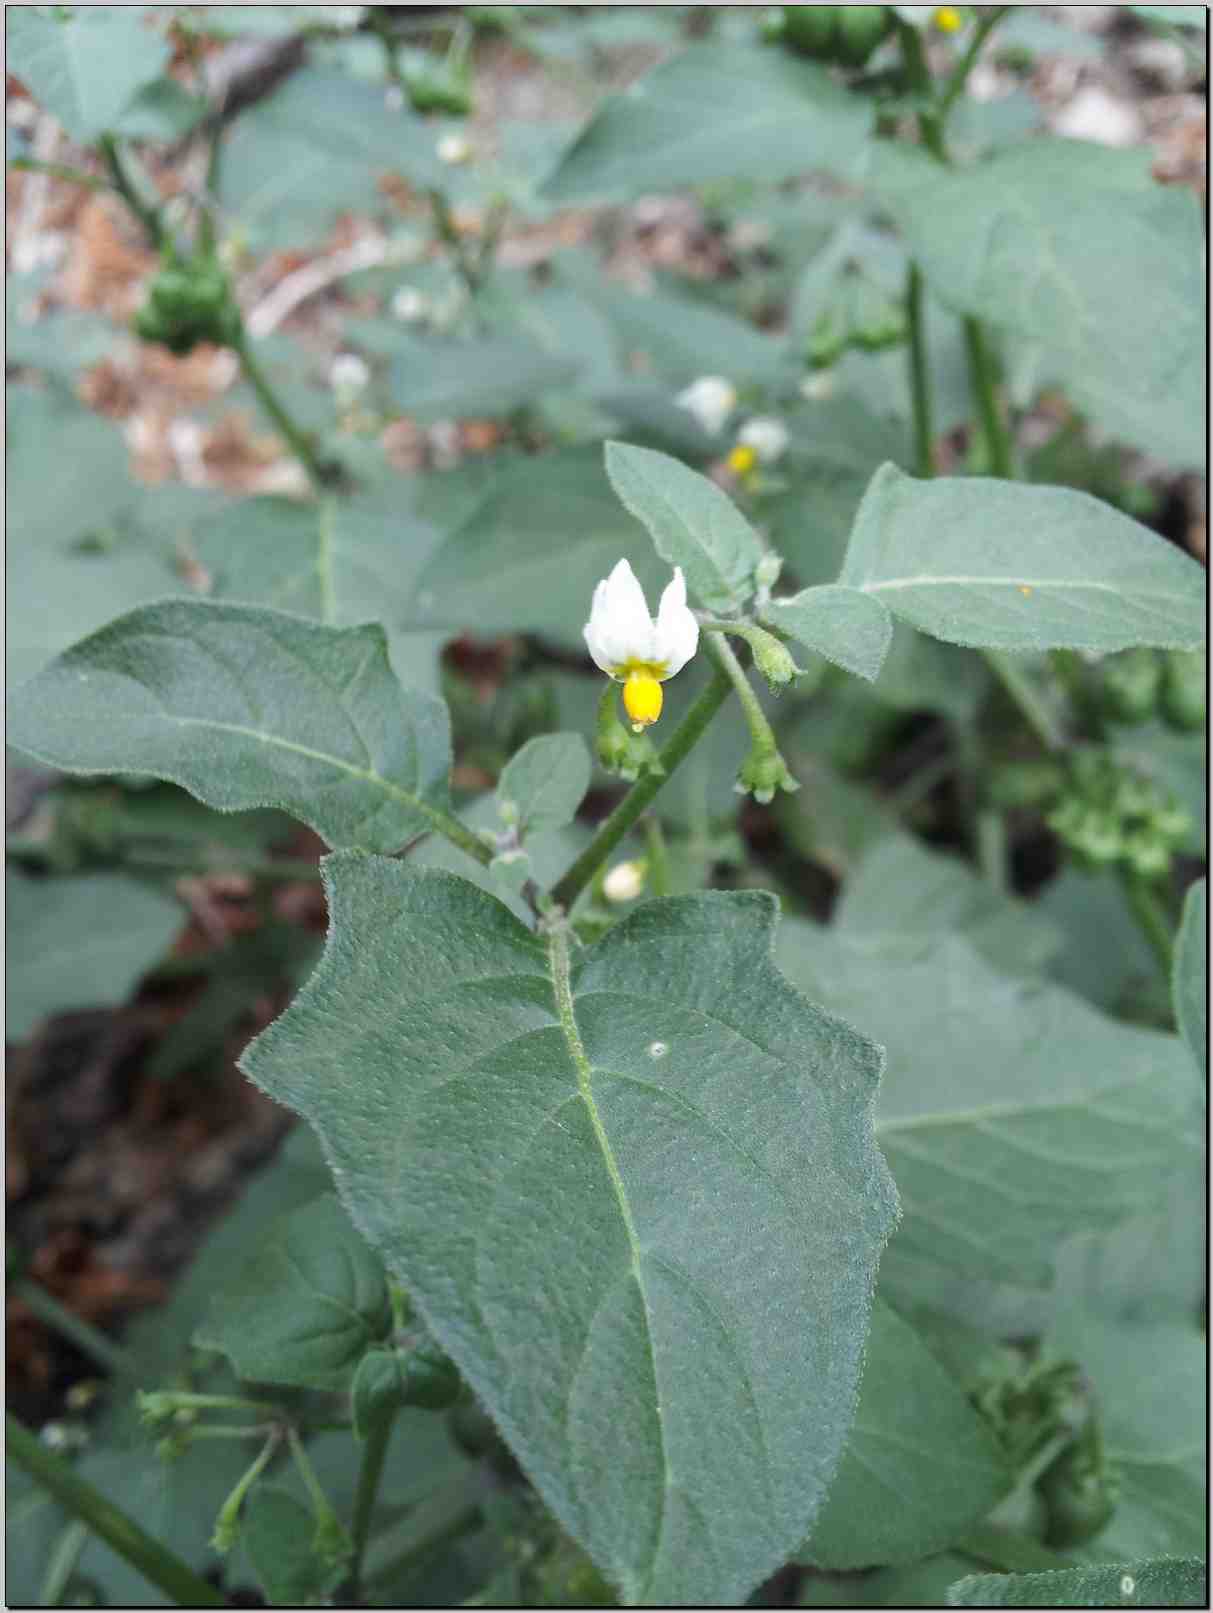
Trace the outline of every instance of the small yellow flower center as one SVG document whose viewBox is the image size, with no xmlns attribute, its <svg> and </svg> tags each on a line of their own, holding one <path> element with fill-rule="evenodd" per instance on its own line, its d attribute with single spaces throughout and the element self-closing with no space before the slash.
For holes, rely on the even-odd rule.
<svg viewBox="0 0 1213 1613">
<path fill-rule="evenodd" d="M 936 8 L 933 14 L 932 20 L 936 28 L 943 33 L 951 34 L 959 31 L 963 25 L 963 19 L 960 12 L 953 6 L 942 6 Z"/>
<path fill-rule="evenodd" d="M 740 477 L 746 476 L 754 470 L 757 464 L 757 452 L 751 445 L 737 444 L 730 452 L 726 461 L 729 471 L 734 475 Z"/>
<path fill-rule="evenodd" d="M 639 732 L 656 721 L 661 713 L 663 702 L 663 693 L 660 682 L 649 670 L 631 670 L 624 683 L 623 698 L 625 708 L 635 730 Z"/>
</svg>

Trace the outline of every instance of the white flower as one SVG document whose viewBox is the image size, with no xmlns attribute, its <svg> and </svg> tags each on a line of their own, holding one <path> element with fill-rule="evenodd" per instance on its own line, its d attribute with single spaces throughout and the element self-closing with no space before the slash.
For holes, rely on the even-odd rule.
<svg viewBox="0 0 1213 1613">
<path fill-rule="evenodd" d="M 471 141 L 466 135 L 458 133 L 448 133 L 440 138 L 436 147 L 438 159 L 447 165 L 461 165 L 469 162 L 474 154 L 474 148 Z"/>
<path fill-rule="evenodd" d="M 334 358 L 329 374 L 330 384 L 334 392 L 347 396 L 354 394 L 364 389 L 370 380 L 370 371 L 364 360 L 355 354 L 341 353 Z"/>
<path fill-rule="evenodd" d="M 753 449 L 759 463 L 768 465 L 777 462 L 783 455 L 788 445 L 788 432 L 782 421 L 773 417 L 757 417 L 748 421 L 738 434 L 738 443 Z"/>
<path fill-rule="evenodd" d="M 736 389 L 727 379 L 717 376 L 704 376 L 697 379 L 676 396 L 675 402 L 694 416 L 706 433 L 715 436 L 721 432 L 728 417 L 736 407 L 737 399 Z"/>
<path fill-rule="evenodd" d="M 661 597 L 657 619 L 650 618 L 643 590 L 625 557 L 595 589 L 590 618 L 584 629 L 585 641 L 596 666 L 624 685 L 623 702 L 636 732 L 656 721 L 662 710 L 661 683 L 678 673 L 697 652 L 699 633 L 697 620 L 687 605 L 684 572 L 678 567 Z"/>
<path fill-rule="evenodd" d="M 401 320 L 410 323 L 422 321 L 428 317 L 430 310 L 430 300 L 424 293 L 412 286 L 401 286 L 394 294 L 391 304 L 392 313 Z"/>
<path fill-rule="evenodd" d="M 643 861 L 633 860 L 617 864 L 607 874 L 603 882 L 603 894 L 610 903 L 623 903 L 635 900 L 642 894 L 645 886 L 645 867 Z"/>
</svg>

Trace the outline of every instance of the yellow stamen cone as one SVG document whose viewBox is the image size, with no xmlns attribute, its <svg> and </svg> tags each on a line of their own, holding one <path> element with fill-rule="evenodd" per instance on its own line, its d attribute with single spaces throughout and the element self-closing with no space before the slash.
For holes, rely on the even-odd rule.
<svg viewBox="0 0 1213 1613">
<path fill-rule="evenodd" d="M 639 732 L 656 721 L 661 713 L 663 702 L 663 693 L 660 682 L 649 673 L 635 671 L 628 674 L 623 690 L 624 705 L 635 731 Z"/>
</svg>

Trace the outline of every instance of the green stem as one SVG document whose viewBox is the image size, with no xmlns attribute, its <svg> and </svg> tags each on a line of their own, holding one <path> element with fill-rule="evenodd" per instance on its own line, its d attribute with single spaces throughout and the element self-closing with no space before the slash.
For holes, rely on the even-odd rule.
<svg viewBox="0 0 1213 1613">
<path fill-rule="evenodd" d="M 356 1606 L 360 1598 L 362 1566 L 387 1451 L 394 1425 L 394 1408 L 377 1417 L 368 1431 L 358 1478 L 351 1532 L 353 1548 L 347 1591 L 349 1603 Z"/>
<path fill-rule="evenodd" d="M 8 1455 L 71 1513 L 175 1603 L 187 1607 L 226 1607 L 225 1596 L 145 1531 L 97 1489 L 56 1456 L 10 1414 L 6 1413 L 6 1448 Z"/>
<path fill-rule="evenodd" d="M 1165 980 L 1170 983 L 1174 958 L 1174 941 L 1171 926 L 1156 890 L 1149 882 L 1128 870 L 1122 870 L 1122 880 L 1129 906 L 1143 934 L 1157 957 L 1162 968 Z"/>
<path fill-rule="evenodd" d="M 965 52 L 947 80 L 938 102 L 938 115 L 942 133 L 956 101 L 963 92 L 981 49 L 990 33 L 1014 8 L 1008 5 L 989 8 L 981 14 Z"/>
<path fill-rule="evenodd" d="M 112 192 L 115 188 L 112 182 L 67 165 L 26 157 L 17 157 L 8 164 L 9 171 L 37 173 L 60 179 L 96 192 Z"/>
<path fill-rule="evenodd" d="M 917 110 L 922 142 L 940 162 L 948 162 L 943 133 L 943 127 L 934 98 L 934 87 L 919 30 L 910 23 L 899 19 L 898 23 L 900 47 L 904 74 L 919 103 Z"/>
<path fill-rule="evenodd" d="M 930 478 L 934 473 L 932 447 L 934 435 L 930 377 L 925 339 L 925 324 L 922 274 L 917 264 L 911 260 L 907 273 L 906 300 L 908 323 L 908 351 L 916 468 L 919 477 Z"/>
<path fill-rule="evenodd" d="M 73 1520 L 64 1530 L 53 1549 L 39 1594 L 39 1605 L 50 1608 L 66 1605 L 66 1593 L 82 1552 L 90 1537 L 88 1527 L 81 1521 Z"/>
<path fill-rule="evenodd" d="M 39 1284 L 27 1278 L 15 1285 L 14 1293 L 37 1318 L 69 1340 L 98 1366 L 107 1372 L 117 1375 L 122 1373 L 130 1366 L 130 1358 L 123 1349 L 86 1321 L 64 1307 Z"/>
<path fill-rule="evenodd" d="M 337 481 L 337 471 L 320 457 L 311 436 L 300 427 L 275 394 L 265 373 L 253 355 L 246 331 L 242 328 L 233 346 L 241 361 L 243 370 L 262 407 L 285 439 L 295 457 L 301 462 L 314 486 L 319 489 Z"/>
<path fill-rule="evenodd" d="M 654 814 L 644 819 L 644 834 L 647 854 L 649 883 L 652 895 L 656 897 L 668 896 L 670 888 L 669 864 L 664 832 L 659 818 Z"/>
<path fill-rule="evenodd" d="M 1066 736 L 1059 726 L 1054 715 L 1038 691 L 1027 677 L 1013 655 L 998 651 L 984 651 L 986 661 L 1033 731 L 1048 751 L 1059 751 L 1065 748 Z"/>
<path fill-rule="evenodd" d="M 704 649 L 716 663 L 717 670 L 728 678 L 739 698 L 749 728 L 754 747 L 765 754 L 774 754 L 777 750 L 774 735 L 753 686 L 721 629 L 711 629 L 703 640 Z"/>
<path fill-rule="evenodd" d="M 428 192 L 433 210 L 435 223 L 440 238 L 450 251 L 457 271 L 470 297 L 474 302 L 481 287 L 483 276 L 483 265 L 475 259 L 458 228 L 446 194 L 439 187 L 431 187 Z"/>
<path fill-rule="evenodd" d="M 982 323 L 974 317 L 966 317 L 963 323 L 970 375 L 980 417 L 990 474 L 1010 480 L 1014 475 L 1010 437 L 1002 417 L 996 393 L 993 362 Z"/>
<path fill-rule="evenodd" d="M 635 783 L 600 827 L 588 847 L 570 866 L 549 892 L 553 900 L 568 912 L 616 847 L 657 795 L 668 778 L 691 751 L 732 689 L 732 681 L 717 664 L 712 681 L 697 698 L 659 755 L 662 773 L 649 772 Z"/>
<path fill-rule="evenodd" d="M 116 138 L 109 133 L 101 135 L 98 143 L 100 152 L 109 173 L 113 187 L 121 196 L 142 227 L 152 246 L 160 250 L 166 243 L 167 237 L 158 210 L 146 202 L 127 169 Z"/>
</svg>

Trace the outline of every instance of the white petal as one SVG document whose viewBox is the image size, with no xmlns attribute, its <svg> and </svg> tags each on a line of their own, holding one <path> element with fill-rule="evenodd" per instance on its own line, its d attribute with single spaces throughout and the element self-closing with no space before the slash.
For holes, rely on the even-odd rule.
<svg viewBox="0 0 1213 1613">
<path fill-rule="evenodd" d="M 782 421 L 773 417 L 756 417 L 747 422 L 738 435 L 738 442 L 752 448 L 762 464 L 772 464 L 782 457 L 788 445 L 788 432 Z"/>
<path fill-rule="evenodd" d="M 610 654 L 610 646 L 596 627 L 595 621 L 592 617 L 583 630 L 583 635 L 592 660 L 601 670 L 609 674 L 616 663 Z"/>
<path fill-rule="evenodd" d="M 676 568 L 673 578 L 662 594 L 656 625 L 656 660 L 666 663 L 668 677 L 675 675 L 695 654 L 698 646 L 699 628 L 695 616 L 687 606 L 685 581 L 682 568 Z"/>
<path fill-rule="evenodd" d="M 736 389 L 725 377 L 703 375 L 677 395 L 675 402 L 694 416 L 704 430 L 711 435 L 718 435 L 737 403 Z"/>
</svg>

